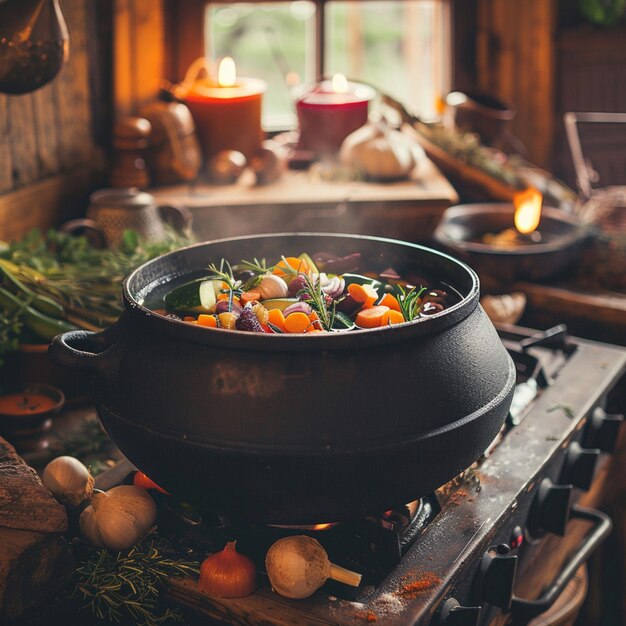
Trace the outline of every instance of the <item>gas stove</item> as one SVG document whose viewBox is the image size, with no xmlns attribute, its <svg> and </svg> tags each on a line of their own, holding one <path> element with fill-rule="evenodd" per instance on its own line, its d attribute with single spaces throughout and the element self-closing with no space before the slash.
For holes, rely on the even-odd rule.
<svg viewBox="0 0 626 626">
<path fill-rule="evenodd" d="M 623 416 L 609 413 L 607 398 L 626 387 L 626 349 L 570 337 L 563 325 L 541 332 L 510 326 L 498 331 L 517 368 L 517 385 L 508 421 L 482 458 L 455 479 L 423 499 L 353 522 L 302 527 L 234 526 L 219 518 L 187 527 L 188 536 L 205 550 L 221 548 L 226 540 L 238 539 L 238 549 L 254 558 L 262 575 L 260 589 L 252 596 L 239 600 L 214 599 L 203 595 L 188 585 L 172 582 L 167 589 L 168 597 L 207 616 L 237 624 L 354 624 L 356 620 L 394 625 L 421 624 L 483 625 L 501 616 L 504 623 L 524 623 L 549 608 L 579 567 L 610 531 L 611 523 L 606 514 L 579 504 L 614 445 Z M 324 546 L 332 562 L 363 574 L 363 582 L 357 590 L 330 580 L 308 600 L 288 600 L 272 592 L 263 571 L 264 556 L 271 543 L 288 534 L 306 534 L 314 537 Z M 548 542 L 570 533 L 573 527 L 586 530 L 539 599 L 517 594 L 525 591 L 523 581 Z"/>
</svg>

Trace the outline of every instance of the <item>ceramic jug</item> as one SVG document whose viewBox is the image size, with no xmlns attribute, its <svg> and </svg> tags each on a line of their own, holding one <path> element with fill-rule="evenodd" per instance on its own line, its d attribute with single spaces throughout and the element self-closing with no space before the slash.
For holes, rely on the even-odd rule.
<svg viewBox="0 0 626 626">
<path fill-rule="evenodd" d="M 67 27 L 57 0 L 0 0 L 0 92 L 18 94 L 30 92 L 46 84 L 56 76 L 69 55 L 69 40 Z"/>
<path fill-rule="evenodd" d="M 114 247 L 118 246 L 125 230 L 133 230 L 146 239 L 154 241 L 164 238 L 166 234 L 165 223 L 169 223 L 177 230 L 184 233 L 190 231 L 192 219 L 191 212 L 186 207 L 173 205 L 157 206 L 155 199 L 152 195 L 136 188 L 108 188 L 99 190 L 91 194 L 87 217 L 95 222 L 102 231 L 108 246 Z"/>
</svg>

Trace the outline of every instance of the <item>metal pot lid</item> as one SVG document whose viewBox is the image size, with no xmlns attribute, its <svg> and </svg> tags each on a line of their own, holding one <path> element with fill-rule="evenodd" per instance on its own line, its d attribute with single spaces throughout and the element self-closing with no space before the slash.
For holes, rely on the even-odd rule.
<svg viewBox="0 0 626 626">
<path fill-rule="evenodd" d="M 114 206 L 122 208 L 141 208 L 155 204 L 155 200 L 152 195 L 135 187 L 130 188 L 107 188 L 99 190 L 91 194 L 90 199 L 90 203 L 95 206 L 103 206 L 110 207 Z"/>
</svg>

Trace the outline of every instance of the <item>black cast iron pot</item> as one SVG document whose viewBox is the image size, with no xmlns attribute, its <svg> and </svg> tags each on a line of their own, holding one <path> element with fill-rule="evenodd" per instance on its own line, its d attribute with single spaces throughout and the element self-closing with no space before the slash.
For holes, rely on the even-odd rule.
<svg viewBox="0 0 626 626">
<path fill-rule="evenodd" d="M 133 463 L 169 492 L 235 520 L 291 524 L 342 521 L 413 500 L 443 484 L 478 458 L 497 434 L 509 409 L 515 380 L 514 366 L 480 304 L 477 274 L 461 262 L 430 249 L 399 241 L 351 235 L 283 234 L 226 239 L 192 246 L 150 261 L 135 271 L 124 283 L 125 312 L 117 324 L 100 335 L 78 330 L 57 336 L 49 349 L 53 361 L 94 373 L 98 414 L 109 434 Z M 422 321 L 380 329 L 306 335 L 269 335 L 198 327 L 153 313 L 173 284 L 206 274 L 205 266 L 224 257 L 232 262 L 265 257 L 269 262 L 287 256 L 322 251 L 340 254 L 362 252 L 364 268 L 379 271 L 391 266 L 402 275 L 412 272 L 433 277 L 459 291 L 460 302 Z"/>
</svg>

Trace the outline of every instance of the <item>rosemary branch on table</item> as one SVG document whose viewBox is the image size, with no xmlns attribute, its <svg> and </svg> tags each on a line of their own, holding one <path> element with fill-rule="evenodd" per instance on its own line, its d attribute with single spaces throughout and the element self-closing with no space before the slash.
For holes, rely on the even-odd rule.
<svg viewBox="0 0 626 626">
<path fill-rule="evenodd" d="M 160 538 L 151 536 L 128 550 L 118 553 L 105 549 L 91 548 L 77 566 L 77 579 L 71 598 L 80 600 L 82 609 L 87 610 L 97 619 L 109 623 L 133 624 L 139 626 L 159 626 L 163 624 L 183 621 L 182 614 L 176 609 L 162 606 L 159 599 L 160 585 L 166 578 L 197 575 L 199 571 L 199 563 L 195 560 L 178 557 L 169 543 Z"/>
</svg>

